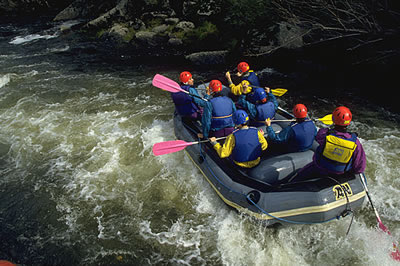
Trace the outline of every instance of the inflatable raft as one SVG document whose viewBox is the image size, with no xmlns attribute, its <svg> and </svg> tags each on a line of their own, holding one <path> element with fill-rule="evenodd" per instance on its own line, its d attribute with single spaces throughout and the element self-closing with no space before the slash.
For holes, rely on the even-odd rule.
<svg viewBox="0 0 400 266">
<path fill-rule="evenodd" d="M 307 164 L 312 161 L 313 154 L 318 144 L 314 141 L 313 149 L 303 152 L 283 153 L 275 146 L 270 143 L 268 149 L 264 152 L 259 165 L 250 169 L 245 169 L 238 166 L 229 158 L 221 159 L 208 141 L 200 144 L 186 147 L 185 151 L 207 180 L 218 195 L 225 203 L 241 212 L 265 221 L 269 226 L 276 223 L 285 224 L 310 224 L 327 222 L 345 216 L 361 206 L 366 195 L 360 175 L 322 176 L 316 176 L 307 181 L 297 182 L 290 181 L 297 171 Z M 177 139 L 184 140 L 189 142 L 198 141 L 197 133 L 202 129 L 199 121 L 183 121 L 179 115 L 174 114 L 174 128 Z M 289 113 L 281 108 L 274 118 L 277 120 L 292 119 Z M 277 122 L 272 124 L 275 131 L 279 131 L 288 125 L 288 122 Z"/>
</svg>

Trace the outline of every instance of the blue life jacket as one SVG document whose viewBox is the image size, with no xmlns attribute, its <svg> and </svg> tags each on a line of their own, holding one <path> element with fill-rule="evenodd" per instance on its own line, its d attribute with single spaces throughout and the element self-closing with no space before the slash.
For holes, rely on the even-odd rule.
<svg viewBox="0 0 400 266">
<path fill-rule="evenodd" d="M 211 130 L 214 129 L 220 129 L 229 127 L 233 127 L 234 125 L 232 117 L 233 111 L 233 103 L 231 99 L 225 96 L 221 96 L 210 99 L 213 108 L 212 113 L 211 126 Z"/>
<path fill-rule="evenodd" d="M 348 148 L 349 145 L 343 146 L 339 146 L 338 144 L 334 144 L 330 143 L 331 146 L 336 146 L 338 147 L 332 150 L 337 154 L 333 154 L 331 159 L 324 155 L 325 150 L 327 143 L 323 146 L 319 146 L 316 152 L 316 161 L 319 166 L 331 171 L 338 173 L 343 173 L 348 171 L 352 168 L 352 164 L 354 151 L 356 147 L 357 134 L 351 132 L 351 138 L 349 139 L 336 135 L 335 132 L 328 132 L 327 139 L 328 143 L 328 136 L 333 136 L 339 139 L 345 140 L 348 143 L 352 143 L 353 146 L 350 151 L 343 152 L 344 148 Z M 350 160 L 346 163 L 342 162 L 332 159 L 345 153 L 349 154 L 351 155 Z"/>
<path fill-rule="evenodd" d="M 271 119 L 275 116 L 276 109 L 275 111 L 275 106 L 273 102 L 265 102 L 267 103 L 260 104 L 256 104 L 257 113 L 256 120 L 259 121 L 264 121 L 268 118 L 272 118 Z"/>
<path fill-rule="evenodd" d="M 176 93 L 171 93 L 171 96 L 174 103 L 177 111 L 179 115 L 184 116 L 191 116 L 191 115 L 199 110 L 198 106 L 194 103 L 190 95 L 187 94 L 183 92 L 178 92 Z M 190 85 L 181 85 L 181 88 L 185 90 L 185 91 L 189 91 Z"/>
<path fill-rule="evenodd" d="M 243 77 L 242 80 L 246 80 L 249 81 L 250 84 L 256 86 L 260 87 L 259 79 L 258 78 L 255 72 L 251 70 L 249 71 L 249 75 Z"/>
<path fill-rule="evenodd" d="M 232 155 L 233 160 L 237 162 L 247 162 L 255 160 L 261 156 L 262 149 L 259 141 L 257 128 L 249 127 L 251 128 L 245 129 L 237 130 L 233 132 L 235 139 L 235 147 L 233 148 Z"/>
<path fill-rule="evenodd" d="M 293 123 L 291 126 L 292 129 L 294 134 L 293 135 L 294 137 L 290 139 L 288 145 L 289 145 L 289 149 L 295 151 L 305 151 L 311 148 L 313 144 L 315 137 L 315 131 L 316 129 L 314 124 L 311 120 L 307 120 L 301 123 Z"/>
</svg>

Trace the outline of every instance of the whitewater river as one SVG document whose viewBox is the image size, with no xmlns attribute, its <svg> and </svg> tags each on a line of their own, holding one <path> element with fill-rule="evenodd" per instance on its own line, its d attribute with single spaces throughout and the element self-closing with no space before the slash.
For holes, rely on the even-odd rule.
<svg viewBox="0 0 400 266">
<path fill-rule="evenodd" d="M 389 256 L 392 240 L 400 240 L 400 140 L 399 115 L 349 95 L 326 98 L 304 95 L 301 100 L 308 105 L 313 117 L 321 117 L 332 111 L 336 105 L 345 104 L 352 109 L 354 121 L 351 129 L 358 132 L 367 155 L 367 174 L 370 193 L 384 223 L 391 231 L 393 238 L 377 230 L 375 216 L 367 203 L 356 212 L 350 233 L 346 236 L 351 217 L 320 225 L 299 225 L 272 229 L 229 209 L 214 192 L 184 152 L 157 157 L 152 156 L 152 145 L 158 142 L 174 139 L 172 119 L 173 105 L 168 93 L 152 86 L 151 81 L 156 72 L 174 78 L 185 67 L 162 67 L 137 65 L 122 58 L 119 64 L 105 62 L 89 48 L 79 49 L 80 43 L 65 43 L 66 37 L 58 32 L 59 25 L 32 25 L 26 27 L 0 24 L 0 258 L 26 265 L 396 265 Z M 279 100 L 282 106 L 293 104 L 297 99 L 289 92 Z M 195 78 L 207 79 L 210 73 L 193 71 Z"/>
</svg>

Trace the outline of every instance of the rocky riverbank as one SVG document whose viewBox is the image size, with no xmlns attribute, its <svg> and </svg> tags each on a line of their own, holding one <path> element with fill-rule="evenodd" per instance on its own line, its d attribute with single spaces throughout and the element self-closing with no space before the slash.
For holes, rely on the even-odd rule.
<svg viewBox="0 0 400 266">
<path fill-rule="evenodd" d="M 18 19 L 29 17 L 36 19 L 47 15 L 55 21 L 79 21 L 74 26 L 62 28 L 65 33 L 77 33 L 91 36 L 115 49 L 124 49 L 133 50 L 137 55 L 154 56 L 176 55 L 184 57 L 195 64 L 224 64 L 228 56 L 253 58 L 268 57 L 281 49 L 297 50 L 301 48 L 324 46 L 327 53 L 338 53 L 359 54 L 367 58 L 355 58 L 351 63 L 375 63 L 400 54 L 399 50 L 387 45 L 394 37 L 398 42 L 400 14 L 399 5 L 393 0 L 352 1 L 339 0 L 334 2 L 325 0 L 314 3 L 308 0 L 263 0 L 259 1 L 243 0 L 138 0 L 111 0 L 98 2 L 93 0 L 0 0 L 0 16 Z M 374 49 L 379 51 L 370 53 Z"/>
<path fill-rule="evenodd" d="M 400 61 L 400 6 L 396 0 L 323 1 L 299 0 L 226 0 L 111 0 L 98 2 L 93 0 L 0 0 L 0 14 L 1 20 L 19 21 L 24 18 L 33 21 L 46 17 L 59 23 L 66 41 L 74 40 L 76 36 L 90 39 L 91 45 L 76 49 L 91 50 L 93 43 L 102 48 L 102 52 L 138 58 L 144 62 L 157 63 L 161 60 L 183 63 L 197 67 L 213 68 L 220 66 L 231 68 L 240 60 L 249 61 L 254 69 L 273 67 L 283 73 L 295 73 L 284 78 L 291 83 L 283 85 L 300 87 L 306 89 L 317 79 L 322 83 L 334 79 L 333 86 L 344 84 L 353 84 L 366 89 L 357 89 L 360 91 L 383 86 L 387 89 L 395 89 L 394 77 Z M 271 79 L 270 73 L 264 76 L 267 84 Z"/>
</svg>

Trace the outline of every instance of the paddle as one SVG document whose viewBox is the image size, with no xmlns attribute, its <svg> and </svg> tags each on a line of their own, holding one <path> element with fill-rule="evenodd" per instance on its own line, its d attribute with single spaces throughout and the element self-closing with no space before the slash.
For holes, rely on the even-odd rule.
<svg viewBox="0 0 400 266">
<path fill-rule="evenodd" d="M 275 96 L 279 97 L 284 95 L 288 90 L 283 88 L 278 88 L 274 89 L 271 89 L 271 93 Z M 251 85 L 247 85 L 253 88 L 257 88 L 266 89 L 258 86 Z"/>
<path fill-rule="evenodd" d="M 275 96 L 278 96 L 279 97 L 284 95 L 288 90 L 283 88 L 277 88 L 275 89 L 271 89 L 271 93 Z"/>
<path fill-rule="evenodd" d="M 316 119 L 327 125 L 331 125 L 333 124 L 332 115 L 333 114 L 329 114 L 327 115 L 322 118 L 321 118 Z"/>
<path fill-rule="evenodd" d="M 156 74 L 153 79 L 152 82 L 153 86 L 157 87 L 163 90 L 168 91 L 172 93 L 183 92 L 191 96 L 201 99 L 205 101 L 209 101 L 208 100 L 202 97 L 192 94 L 185 90 L 181 88 L 179 84 L 176 82 L 166 77 L 159 74 Z"/>
<path fill-rule="evenodd" d="M 283 88 L 278 88 L 274 89 L 271 89 L 271 93 L 275 96 L 280 97 L 284 95 L 288 90 Z M 203 85 L 205 88 L 200 88 L 200 90 L 206 90 L 206 85 L 203 82 Z M 266 89 L 261 87 L 256 86 L 249 85 L 250 87 L 259 88 Z"/>
<path fill-rule="evenodd" d="M 188 146 L 192 145 L 206 142 L 211 141 L 208 139 L 206 140 L 191 142 L 187 142 L 183 140 L 176 140 L 161 142 L 157 143 L 153 145 L 153 154 L 156 156 L 172 153 L 177 152 L 182 150 Z M 216 138 L 216 140 L 221 140 L 227 138 L 227 136 L 224 137 Z"/>
<path fill-rule="evenodd" d="M 381 230 L 389 235 L 391 235 L 391 234 L 388 228 L 383 224 L 377 211 L 372 202 L 367 186 L 365 180 L 366 177 L 365 177 L 364 173 L 360 173 L 360 178 L 365 189 L 367 196 L 367 197 L 374 212 L 378 223 L 378 225 Z M 391 254 L 391 256 L 394 260 L 399 261 L 400 261 L 400 252 L 395 243 L 393 241 L 393 250 Z"/>
<path fill-rule="evenodd" d="M 332 125 L 333 123 L 332 119 L 332 115 L 330 114 L 328 115 L 327 115 L 322 118 L 318 118 L 315 120 L 318 120 L 327 125 Z M 292 122 L 297 120 L 294 119 L 277 120 L 272 119 L 274 120 L 271 120 L 271 122 Z M 257 121 L 255 122 L 259 122 L 262 123 L 266 121 Z"/>
<path fill-rule="evenodd" d="M 205 140 L 193 142 L 187 142 L 183 140 L 176 140 L 161 142 L 157 143 L 153 145 L 153 154 L 156 156 L 172 153 L 180 151 L 184 149 L 188 146 L 201 143 L 207 142 L 210 140 Z M 222 137 L 215 139 L 218 140 L 224 139 L 227 137 Z"/>
</svg>

